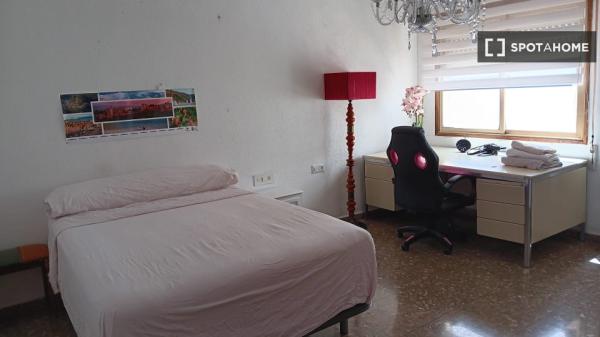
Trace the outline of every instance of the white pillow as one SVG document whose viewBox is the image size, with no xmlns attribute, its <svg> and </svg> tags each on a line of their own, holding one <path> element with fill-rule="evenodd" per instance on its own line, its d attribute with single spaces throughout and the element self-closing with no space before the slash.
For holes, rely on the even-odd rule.
<svg viewBox="0 0 600 337">
<path fill-rule="evenodd" d="M 138 172 L 119 176 L 96 179 L 60 187 L 54 190 L 45 200 L 49 216 L 53 218 L 89 211 L 117 208 L 138 202 L 143 202 L 169 198 L 225 188 L 238 182 L 237 174 L 232 170 L 225 169 L 214 165 L 203 165 L 190 167 L 157 169 Z"/>
</svg>

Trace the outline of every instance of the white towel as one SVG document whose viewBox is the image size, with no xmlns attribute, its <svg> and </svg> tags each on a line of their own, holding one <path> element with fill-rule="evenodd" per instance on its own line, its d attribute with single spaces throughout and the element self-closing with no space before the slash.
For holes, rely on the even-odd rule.
<svg viewBox="0 0 600 337">
<path fill-rule="evenodd" d="M 563 164 L 559 160 L 551 162 L 547 162 L 543 160 L 538 160 L 529 158 L 513 157 L 502 157 L 501 160 L 504 165 L 509 166 L 539 170 L 547 169 L 557 167 L 561 167 Z"/>
<path fill-rule="evenodd" d="M 557 161 L 559 160 L 558 156 L 554 153 L 542 154 L 534 154 L 527 152 L 515 149 L 510 149 L 505 153 L 509 157 L 516 157 L 532 159 L 545 161 L 546 162 L 550 162 Z"/>
<path fill-rule="evenodd" d="M 549 147 L 543 146 L 537 146 L 533 145 L 525 144 L 519 141 L 513 141 L 511 145 L 512 148 L 518 150 L 526 152 L 532 154 L 542 155 L 545 154 L 553 154 L 557 152 L 555 149 Z"/>
</svg>

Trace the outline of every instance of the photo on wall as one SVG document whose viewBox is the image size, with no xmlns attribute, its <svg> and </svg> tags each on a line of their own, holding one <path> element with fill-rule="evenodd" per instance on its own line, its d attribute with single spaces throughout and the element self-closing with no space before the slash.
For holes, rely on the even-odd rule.
<svg viewBox="0 0 600 337">
<path fill-rule="evenodd" d="M 64 94 L 60 95 L 61 106 L 63 114 L 68 114 L 87 113 L 91 112 L 91 103 L 98 100 L 98 93 L 79 93 L 77 94 Z"/>
<path fill-rule="evenodd" d="M 95 136 L 102 135 L 102 125 L 94 123 L 91 113 L 79 113 L 77 114 L 65 114 L 64 117 L 65 133 L 67 139 L 72 138 Z"/>
<path fill-rule="evenodd" d="M 195 91 L 192 87 L 187 89 L 166 89 L 166 96 L 172 98 L 174 106 L 184 106 L 195 105 L 196 103 Z"/>
<path fill-rule="evenodd" d="M 65 137 L 68 142 L 87 140 L 114 139 L 123 136 L 132 136 L 164 134 L 180 131 L 197 131 L 198 122 L 195 92 L 194 88 L 184 88 L 180 89 L 150 90 L 105 91 L 97 93 L 92 92 L 60 94 L 60 104 L 65 130 Z"/>
<path fill-rule="evenodd" d="M 106 101 L 127 100 L 134 99 L 157 98 L 165 98 L 165 91 L 161 90 L 133 90 L 131 91 L 127 91 L 105 92 L 100 92 L 98 96 L 98 101 Z"/>
<path fill-rule="evenodd" d="M 174 117 L 169 120 L 169 125 L 171 128 L 194 127 L 198 126 L 197 114 L 195 106 L 189 106 L 187 107 L 179 107 L 174 109 Z"/>
<path fill-rule="evenodd" d="M 142 132 L 154 130 L 168 129 L 167 119 L 162 118 L 160 119 L 140 120 L 132 121 L 105 123 L 103 124 L 104 130 L 104 134 L 118 134 L 123 133 Z"/>
<path fill-rule="evenodd" d="M 101 101 L 92 103 L 92 111 L 95 123 L 109 122 L 133 120 L 174 117 L 172 98 L 156 98 L 154 99 L 139 99 L 112 101 Z"/>
</svg>

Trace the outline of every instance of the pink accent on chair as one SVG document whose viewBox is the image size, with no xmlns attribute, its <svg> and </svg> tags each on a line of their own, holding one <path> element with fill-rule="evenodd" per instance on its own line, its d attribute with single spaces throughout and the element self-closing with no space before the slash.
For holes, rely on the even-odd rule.
<svg viewBox="0 0 600 337">
<path fill-rule="evenodd" d="M 392 149 L 390 149 L 389 153 L 389 157 L 393 165 L 397 165 L 399 161 L 398 154 Z"/>
<path fill-rule="evenodd" d="M 422 153 L 419 152 L 415 154 L 414 158 L 414 162 L 417 167 L 422 170 L 425 170 L 427 167 L 427 161 L 425 157 L 424 157 Z"/>
</svg>

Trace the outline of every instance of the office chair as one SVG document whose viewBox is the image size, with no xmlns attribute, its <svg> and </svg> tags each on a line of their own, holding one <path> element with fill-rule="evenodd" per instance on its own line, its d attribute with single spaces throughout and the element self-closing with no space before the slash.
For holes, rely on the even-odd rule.
<svg viewBox="0 0 600 337">
<path fill-rule="evenodd" d="M 425 237 L 434 237 L 444 245 L 444 254 L 451 255 L 453 248 L 453 244 L 445 231 L 439 231 L 434 228 L 439 224 L 445 225 L 449 231 L 454 227 L 449 216 L 455 211 L 470 205 L 474 204 L 474 193 L 467 195 L 451 192 L 452 187 L 460 180 L 467 179 L 471 180 L 471 191 L 474 185 L 471 178 L 458 175 L 452 177 L 444 185 L 439 174 L 439 161 L 438 157 L 425 138 L 423 128 L 400 126 L 393 129 L 390 144 L 387 151 L 388 158 L 393 168 L 394 174 L 394 193 L 396 205 L 405 210 L 417 214 L 423 221 L 423 225 L 417 226 L 403 226 L 398 228 L 398 235 L 401 239 L 405 233 L 410 233 L 401 246 L 404 251 L 408 251 L 411 244 Z"/>
</svg>

